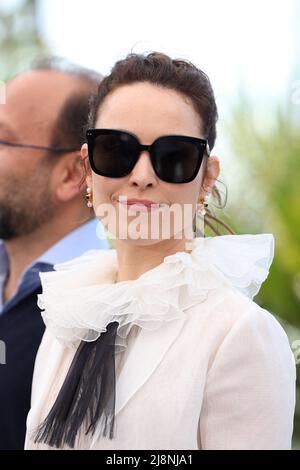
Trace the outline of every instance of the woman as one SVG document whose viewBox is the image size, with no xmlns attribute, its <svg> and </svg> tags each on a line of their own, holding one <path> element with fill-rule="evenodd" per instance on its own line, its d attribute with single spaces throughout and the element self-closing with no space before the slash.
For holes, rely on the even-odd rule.
<svg viewBox="0 0 300 470">
<path fill-rule="evenodd" d="M 207 208 L 207 196 L 216 192 L 215 183 L 219 173 L 219 159 L 209 155 L 215 143 L 217 112 L 213 91 L 206 75 L 188 62 L 171 59 L 163 54 L 153 53 L 146 56 L 133 54 L 115 64 L 110 75 L 103 80 L 92 106 L 86 144 L 82 149 L 83 160 L 90 159 L 86 177 L 88 203 L 116 239 L 115 249 L 109 252 L 93 251 L 71 262 L 56 267 L 56 272 L 42 274 L 43 292 L 39 299 L 47 329 L 37 357 L 26 443 L 28 449 L 66 448 L 95 449 L 290 449 L 295 399 L 295 364 L 286 334 L 272 315 L 251 300 L 267 276 L 273 257 L 273 238 L 272 234 L 250 235 L 229 235 L 192 238 L 196 220 L 208 217 L 207 221 L 212 227 L 213 216 Z"/>
</svg>

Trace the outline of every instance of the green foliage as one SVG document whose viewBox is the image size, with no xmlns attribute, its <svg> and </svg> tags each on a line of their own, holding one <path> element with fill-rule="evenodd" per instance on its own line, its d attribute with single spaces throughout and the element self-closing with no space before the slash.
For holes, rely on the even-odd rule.
<svg viewBox="0 0 300 470">
<path fill-rule="evenodd" d="M 300 192 L 299 188 L 300 178 L 300 120 L 293 119 L 299 111 L 296 104 L 291 103 L 284 109 L 278 109 L 270 112 L 270 119 L 263 125 L 258 123 L 262 116 L 255 115 L 248 102 L 242 100 L 240 105 L 234 111 L 228 129 L 234 154 L 234 164 L 241 166 L 241 178 L 239 184 L 240 196 L 231 207 L 231 217 L 239 228 L 238 233 L 249 233 L 272 232 L 275 237 L 275 258 L 270 270 L 270 274 L 263 286 L 255 301 L 275 315 L 284 327 L 289 337 L 291 346 L 295 353 L 293 341 L 300 338 Z M 298 448 L 300 441 L 300 405 L 298 401 L 296 412 L 294 434 L 294 448 Z M 300 384 L 298 378 L 296 395 L 300 396 Z"/>
<path fill-rule="evenodd" d="M 27 68 L 30 63 L 38 54 L 47 52 L 47 49 L 38 33 L 36 18 L 35 0 L 23 0 L 16 3 L 14 11 L 7 11 L 4 7 L 0 5 L 0 80 L 5 81 Z"/>
</svg>

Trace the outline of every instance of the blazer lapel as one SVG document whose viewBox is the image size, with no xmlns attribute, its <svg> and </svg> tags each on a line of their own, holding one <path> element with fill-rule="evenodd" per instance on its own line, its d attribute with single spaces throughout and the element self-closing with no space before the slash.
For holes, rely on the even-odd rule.
<svg viewBox="0 0 300 470">
<path fill-rule="evenodd" d="M 116 384 L 116 401 L 115 414 L 117 415 L 126 405 L 132 397 L 148 380 L 159 365 L 167 352 L 178 336 L 185 322 L 185 317 L 180 319 L 164 323 L 156 330 L 150 330 L 142 329 L 139 333 L 132 348 L 127 357 Z"/>
</svg>

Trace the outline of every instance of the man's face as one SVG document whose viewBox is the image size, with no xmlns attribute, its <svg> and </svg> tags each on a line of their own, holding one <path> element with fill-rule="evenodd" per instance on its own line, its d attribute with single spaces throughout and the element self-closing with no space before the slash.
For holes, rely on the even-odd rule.
<svg viewBox="0 0 300 470">
<path fill-rule="evenodd" d="M 0 143 L 0 239 L 8 240 L 31 233 L 54 216 L 57 205 L 50 177 L 52 167 L 47 158 L 46 151 L 7 146 Z M 55 123 L 61 107 L 68 96 L 74 81 L 72 77 L 53 71 L 33 71 L 17 77 L 7 85 L 6 104 L 0 106 L 0 140 L 7 141 L 14 143 L 50 146 Z"/>
</svg>

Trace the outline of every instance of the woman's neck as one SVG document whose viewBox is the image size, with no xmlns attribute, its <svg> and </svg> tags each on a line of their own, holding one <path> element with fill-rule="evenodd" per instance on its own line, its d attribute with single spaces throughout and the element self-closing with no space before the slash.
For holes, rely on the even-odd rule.
<svg viewBox="0 0 300 470">
<path fill-rule="evenodd" d="M 186 239 L 172 239 L 162 241 L 149 245 L 135 245 L 122 240 L 116 240 L 116 249 L 118 261 L 118 272 L 116 282 L 120 282 L 130 280 L 134 280 L 141 276 L 144 273 L 152 269 L 162 263 L 165 257 L 180 251 L 186 251 Z"/>
</svg>

